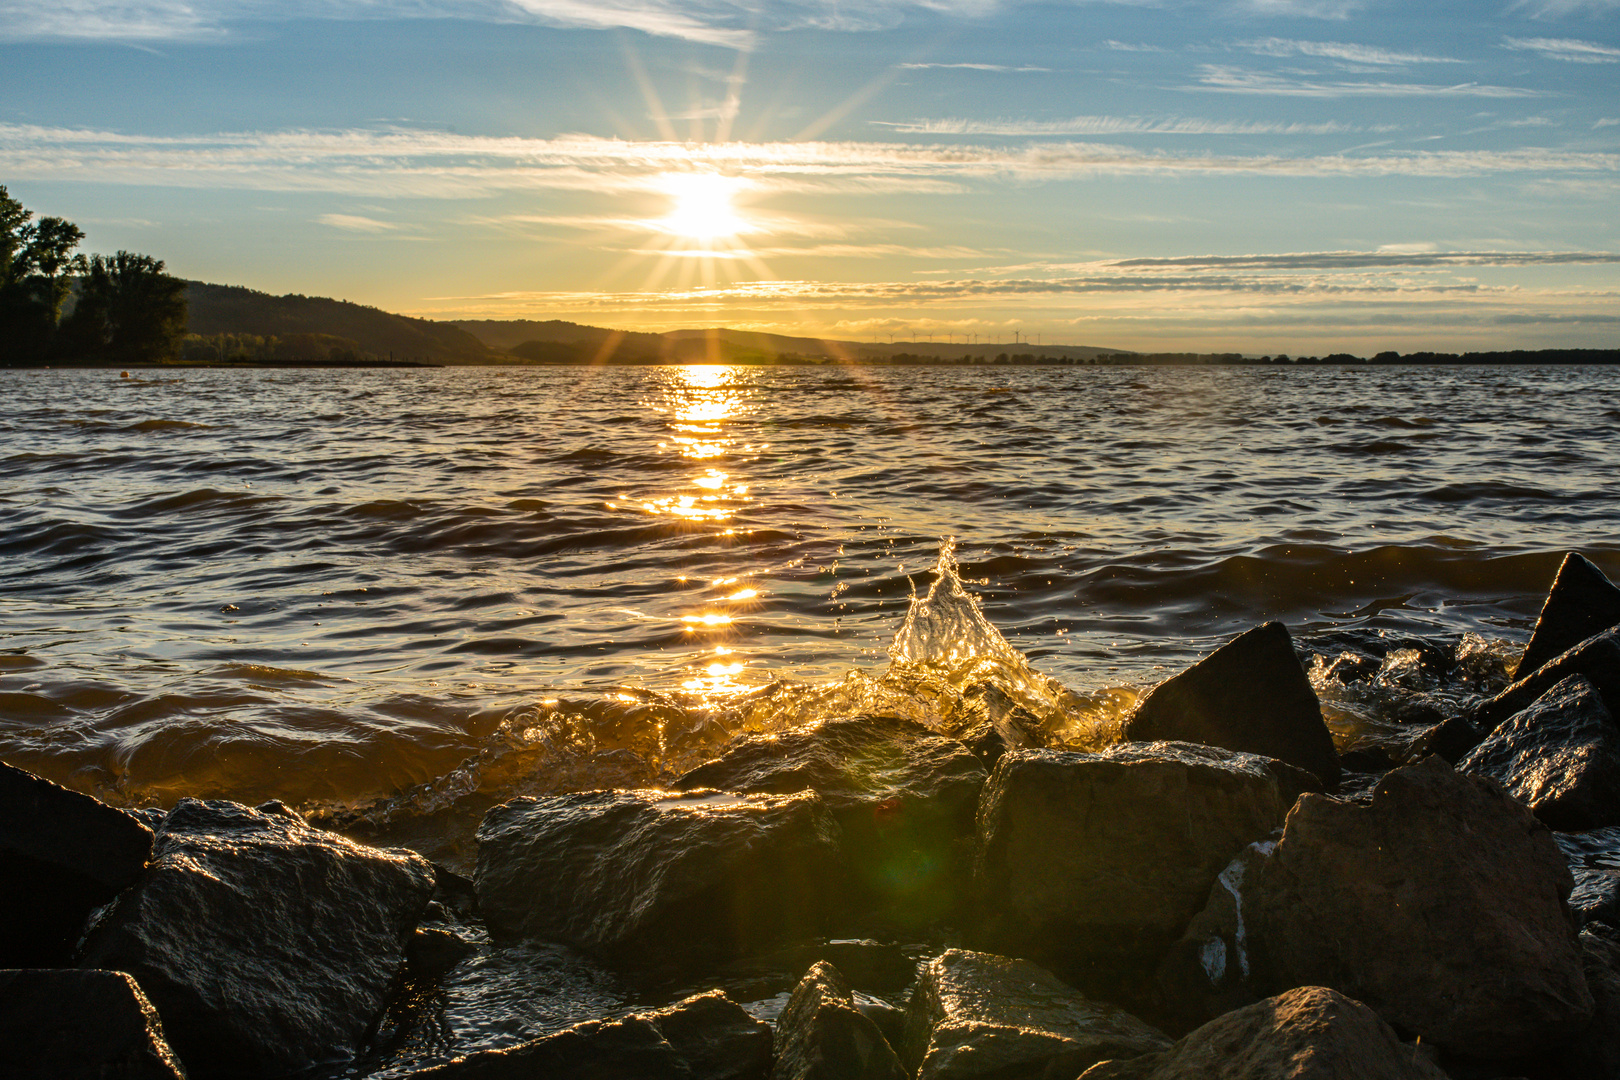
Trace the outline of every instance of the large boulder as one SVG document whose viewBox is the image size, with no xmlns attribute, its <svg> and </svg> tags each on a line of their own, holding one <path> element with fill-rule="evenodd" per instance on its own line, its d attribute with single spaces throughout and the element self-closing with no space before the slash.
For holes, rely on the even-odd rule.
<svg viewBox="0 0 1620 1080">
<path fill-rule="evenodd" d="M 1083 1080 L 1366 1080 L 1446 1080 L 1445 1074 L 1413 1047 L 1401 1043 L 1392 1028 L 1367 1006 L 1331 989 L 1308 985 L 1223 1015 L 1189 1034 L 1168 1051 L 1099 1064 L 1082 1073 Z"/>
<path fill-rule="evenodd" d="M 71 963 L 72 950 L 91 912 L 137 880 L 151 852 L 153 832 L 132 816 L 85 795 L 60 786 L 24 770 L 0 763 L 0 968 L 63 966 Z"/>
<path fill-rule="evenodd" d="M 104 1077 L 110 1080 L 184 1080 L 186 1074 L 165 1039 L 159 1015 L 130 975 L 118 971 L 59 969 L 0 970 L 0 1064 L 0 1071 L 13 1080 L 73 1080 Z"/>
<path fill-rule="evenodd" d="M 514 800 L 488 811 L 478 831 L 479 848 L 475 878 L 481 914 L 496 935 L 558 941 L 580 948 L 622 967 L 719 959 L 754 952 L 786 939 L 816 937 L 844 889 L 838 825 L 822 799 L 813 793 L 770 795 L 635 790 L 583 792 Z"/>
<path fill-rule="evenodd" d="M 1530 808 L 1550 829 L 1580 831 L 1620 824 L 1620 731 L 1595 688 L 1583 676 L 1573 675 L 1560 682 L 1530 706 L 1509 718 L 1458 763 L 1458 771 L 1493 779 Z"/>
<path fill-rule="evenodd" d="M 479 1052 L 409 1074 L 415 1080 L 531 1080 L 542 1077 L 557 1080 L 766 1080 L 772 1065 L 772 1036 L 768 1025 L 758 1021 L 719 991 L 710 991 L 665 1008 L 606 1021 L 592 1020 L 512 1048 Z"/>
<path fill-rule="evenodd" d="M 672 785 L 678 790 L 708 789 L 784 794 L 809 790 L 820 794 L 839 822 L 852 874 L 863 895 L 884 904 L 894 914 L 912 922 L 924 922 L 950 912 L 961 895 L 975 811 L 986 772 L 979 758 L 960 742 L 942 737 L 917 722 L 886 716 L 863 716 L 822 722 L 772 735 L 745 736 L 728 745 L 719 757 L 686 774 Z"/>
<path fill-rule="evenodd" d="M 1468 720 L 1481 731 L 1488 733 L 1514 714 L 1528 707 L 1563 680 L 1573 675 L 1583 676 L 1593 685 L 1612 715 L 1620 710 L 1620 627 L 1615 627 L 1584 640 L 1516 681 L 1474 710 Z"/>
<path fill-rule="evenodd" d="M 1542 1054 L 1583 1030 L 1594 1008 L 1581 968 L 1575 925 L 1566 903 L 1573 884 L 1565 861 L 1547 828 L 1493 783 L 1459 774 L 1437 757 L 1387 773 L 1364 805 L 1317 795 L 1304 795 L 1289 815 L 1283 836 L 1243 886 L 1244 919 L 1253 957 L 1256 996 L 1296 986 L 1326 985 L 1365 1003 L 1398 1028 L 1457 1055 L 1504 1062 Z"/>
<path fill-rule="evenodd" d="M 858 1009 L 854 993 L 835 967 L 823 961 L 812 966 L 793 992 L 778 1021 L 776 1031 L 776 1058 L 771 1080 L 909 1080 L 891 1046 L 875 1022 Z"/>
<path fill-rule="evenodd" d="M 1547 596 L 1529 643 L 1514 672 L 1515 679 L 1526 677 L 1554 658 L 1588 638 L 1620 623 L 1620 590 L 1594 565 L 1578 553 L 1570 552 L 1565 556 Z"/>
<path fill-rule="evenodd" d="M 1134 1056 L 1167 1048 L 1171 1041 L 1157 1030 L 1113 1006 L 1091 1000 L 1033 963 L 989 954 L 952 949 L 923 966 L 908 1009 L 903 1050 L 905 1065 L 920 1080 L 1033 1080 L 1056 1075 L 1074 1076 L 1096 1061 Z"/>
<path fill-rule="evenodd" d="M 1097 754 L 1051 751 L 1011 751 L 1000 760 L 985 788 L 978 819 L 979 847 L 975 870 L 982 917 L 975 939 L 991 950 L 1040 960 L 1090 993 L 1116 1000 L 1136 1000 L 1135 991 L 1120 988 L 1119 979 L 1149 978 L 1156 961 L 1202 907 L 1218 874 L 1244 845 L 1266 837 L 1282 823 L 1285 810 L 1265 758 L 1186 743 L 1123 744 Z"/>
<path fill-rule="evenodd" d="M 1124 738 L 1131 741 L 1171 740 L 1201 743 L 1278 759 L 1310 772 L 1331 789 L 1338 781 L 1341 769 L 1317 697 L 1296 654 L 1288 630 L 1280 623 L 1272 622 L 1243 633 L 1185 671 L 1151 689 L 1124 724 Z"/>
<path fill-rule="evenodd" d="M 350 1056 L 383 1006 L 404 959 L 404 945 L 433 894 L 432 867 L 415 853 L 369 849 L 332 833 L 310 828 L 289 812 L 265 813 L 232 803 L 185 800 L 168 815 L 156 837 L 151 864 L 137 885 L 90 931 L 83 964 L 133 973 L 163 1018 L 168 1037 L 194 1078 L 267 1076 L 287 1073 Z"/>
</svg>

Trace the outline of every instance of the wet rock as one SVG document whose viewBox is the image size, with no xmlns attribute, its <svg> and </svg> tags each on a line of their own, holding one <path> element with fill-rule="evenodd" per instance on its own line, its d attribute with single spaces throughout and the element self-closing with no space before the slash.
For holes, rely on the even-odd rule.
<svg viewBox="0 0 1620 1080">
<path fill-rule="evenodd" d="M 1401 1043 L 1393 1029 L 1367 1006 L 1331 989 L 1307 985 L 1222 1016 L 1195 1030 L 1166 1052 L 1098 1064 L 1081 1074 L 1085 1080 L 1347 1080 L 1446 1080 L 1446 1075 L 1417 1049 Z"/>
<path fill-rule="evenodd" d="M 1414 762 L 1431 755 L 1437 755 L 1454 766 L 1485 739 L 1485 733 L 1463 716 L 1453 716 L 1440 721 L 1414 741 L 1404 760 Z"/>
<path fill-rule="evenodd" d="M 875 1022 L 857 1008 L 853 992 L 834 966 L 821 961 L 811 967 L 794 991 L 776 1026 L 776 1058 L 771 1080 L 908 1080 L 893 1050 Z"/>
<path fill-rule="evenodd" d="M 1088 992 L 1115 1000 L 1136 1000 L 1134 992 L 1119 989 L 1120 977 L 1150 978 L 1155 963 L 1204 904 L 1217 875 L 1246 844 L 1269 835 L 1282 822 L 1285 811 L 1265 758 L 1185 743 L 1123 744 L 1100 754 L 1021 750 L 1002 757 L 986 786 L 978 822 L 980 846 L 975 871 L 983 916 L 975 938 L 990 949 L 1043 962 Z"/>
<path fill-rule="evenodd" d="M 1528 645 L 1514 672 L 1515 680 L 1533 673 L 1549 661 L 1589 638 L 1620 623 L 1620 590 L 1592 563 L 1576 552 L 1566 554 L 1547 596 Z"/>
<path fill-rule="evenodd" d="M 1569 898 L 1569 905 L 1577 920 L 1584 925 L 1596 921 L 1620 928 L 1620 825 L 1581 833 L 1555 833 L 1554 838 L 1568 862 L 1574 881 L 1574 888 Z"/>
<path fill-rule="evenodd" d="M 713 960 L 759 951 L 785 939 L 816 937 L 844 889 L 838 825 L 822 799 L 811 792 L 792 795 L 739 795 L 714 792 L 677 793 L 645 790 L 584 792 L 514 800 L 490 810 L 480 827 L 476 882 L 481 913 L 496 935 L 566 942 L 621 966 Z"/>
<path fill-rule="evenodd" d="M 1542 665 L 1529 675 L 1518 680 L 1476 709 L 1468 719 L 1483 732 L 1489 732 L 1514 714 L 1531 705 L 1545 693 L 1571 675 L 1582 675 L 1594 686 L 1612 715 L 1620 708 L 1620 628 L 1612 628 L 1582 642 Z"/>
<path fill-rule="evenodd" d="M 1257 995 L 1294 986 L 1328 986 L 1363 1002 L 1396 1027 L 1460 1056 L 1503 1061 L 1544 1053 L 1583 1029 L 1594 1008 L 1580 966 L 1574 924 L 1565 903 L 1573 885 L 1564 858 L 1546 828 L 1495 784 L 1457 773 L 1437 757 L 1386 774 L 1365 806 L 1311 794 L 1298 801 L 1272 854 L 1250 870 L 1242 892 Z"/>
<path fill-rule="evenodd" d="M 587 1021 L 549 1036 L 506 1049 L 484 1051 L 411 1073 L 413 1080 L 532 1080 L 541 1076 L 558 1080 L 766 1080 L 772 1064 L 771 1030 L 718 991 L 688 998 L 665 1009 L 635 1014 L 611 1021 Z"/>
<path fill-rule="evenodd" d="M 461 961 L 477 951 L 476 945 L 450 930 L 430 927 L 418 927 L 406 942 L 406 957 L 414 975 L 427 978 L 437 977 L 452 969 Z"/>
<path fill-rule="evenodd" d="M 1620 1078 L 1620 942 L 1613 931 L 1606 934 L 1590 927 L 1580 934 L 1583 969 L 1595 1002 L 1594 1018 L 1586 1030 L 1571 1043 L 1562 1056 L 1564 1071 L 1569 1078 Z"/>
<path fill-rule="evenodd" d="M 1134 1056 L 1167 1048 L 1171 1041 L 1157 1030 L 1113 1006 L 1091 1000 L 1031 962 L 953 948 L 923 967 L 908 1010 L 903 1052 L 905 1065 L 921 1080 L 1026 1080 L 1059 1075 L 1074 1076 L 1096 1061 Z"/>
<path fill-rule="evenodd" d="M 137 885 L 123 896 L 87 937 L 84 963 L 132 973 L 163 1016 L 167 1035 L 194 1078 L 279 1075 L 350 1055 L 382 1008 L 404 958 L 404 943 L 432 895 L 433 879 L 428 862 L 410 852 L 369 849 L 281 814 L 266 814 L 232 803 L 185 800 L 170 813 L 156 838 L 151 864 Z"/>
<path fill-rule="evenodd" d="M 910 922 L 924 923 L 952 911 L 962 894 L 975 809 L 986 774 L 980 759 L 961 742 L 941 737 L 923 725 L 895 717 L 863 716 L 822 722 L 772 735 L 747 736 L 733 741 L 719 757 L 686 774 L 671 786 L 679 790 L 706 788 L 737 792 L 785 794 L 809 790 L 819 794 L 838 820 L 851 873 L 862 894 Z"/>
<path fill-rule="evenodd" d="M 1275 621 L 1245 632 L 1183 672 L 1151 689 L 1124 725 L 1124 738 L 1133 741 L 1175 740 L 1200 743 L 1275 758 L 1315 774 L 1330 789 L 1338 783 L 1339 763 L 1316 695 L 1296 654 L 1286 627 Z"/>
<path fill-rule="evenodd" d="M 1505 721 L 1457 765 L 1460 772 L 1493 779 L 1527 806 L 1551 829 L 1579 831 L 1620 824 L 1620 731 L 1594 687 L 1583 676 L 1573 675 L 1559 683 L 1529 707 Z"/>
<path fill-rule="evenodd" d="M 115 1078 L 119 1080 L 183 1080 L 186 1074 L 165 1039 L 158 1014 L 131 976 L 115 970 L 0 970 L 0 1063 L 0 1071 L 13 1080 L 77 1080 L 81 1078 Z"/>
<path fill-rule="evenodd" d="M 72 950 L 91 912 L 137 880 L 151 852 L 153 833 L 140 821 L 91 797 L 60 786 L 24 770 L 0 763 L 0 968 L 60 967 L 71 963 Z"/>
</svg>

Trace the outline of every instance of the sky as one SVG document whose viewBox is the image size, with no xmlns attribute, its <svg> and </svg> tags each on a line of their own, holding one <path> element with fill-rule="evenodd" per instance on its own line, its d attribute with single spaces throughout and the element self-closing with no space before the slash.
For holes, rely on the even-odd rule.
<svg viewBox="0 0 1620 1080">
<path fill-rule="evenodd" d="M 32 210 L 77 221 L 91 251 L 140 250 L 185 278 L 344 299 L 429 318 L 554 318 L 639 330 L 721 325 L 858 340 L 1032 341 L 1145 350 L 1309 353 L 1620 346 L 1620 0 L 1088 0 L 60 0 L 0 0 L 0 183 Z"/>
</svg>

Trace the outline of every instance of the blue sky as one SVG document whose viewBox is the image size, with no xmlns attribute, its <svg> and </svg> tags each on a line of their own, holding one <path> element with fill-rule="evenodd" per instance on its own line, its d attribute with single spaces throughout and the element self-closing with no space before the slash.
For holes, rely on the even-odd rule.
<svg viewBox="0 0 1620 1080">
<path fill-rule="evenodd" d="M 134 249 L 161 257 L 183 277 L 349 299 L 428 317 L 553 317 L 646 329 L 721 324 L 853 338 L 1030 339 L 1131 348 L 1309 352 L 1620 345 L 1620 0 L 1403 4 L 1350 0 L 1164 0 L 1158 3 L 1023 3 L 986 0 L 297 0 L 74 0 L 54 6 L 0 0 L 0 182 L 32 209 L 79 221 L 93 250 Z"/>
</svg>

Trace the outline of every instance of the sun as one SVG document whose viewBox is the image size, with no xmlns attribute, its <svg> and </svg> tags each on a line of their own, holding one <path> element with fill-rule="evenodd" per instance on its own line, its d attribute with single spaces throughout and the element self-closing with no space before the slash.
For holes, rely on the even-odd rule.
<svg viewBox="0 0 1620 1080">
<path fill-rule="evenodd" d="M 714 173 L 696 172 L 668 173 L 659 179 L 659 188 L 671 197 L 672 203 L 670 211 L 656 223 L 662 231 L 691 240 L 710 241 L 751 231 L 752 227 L 734 206 L 734 198 L 746 185 L 746 181 Z"/>
</svg>

